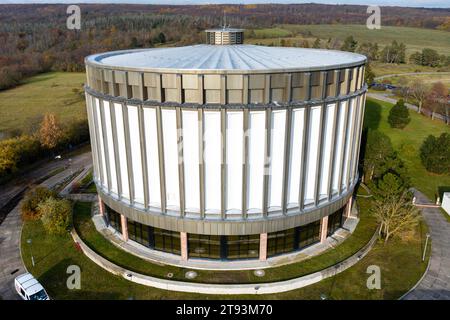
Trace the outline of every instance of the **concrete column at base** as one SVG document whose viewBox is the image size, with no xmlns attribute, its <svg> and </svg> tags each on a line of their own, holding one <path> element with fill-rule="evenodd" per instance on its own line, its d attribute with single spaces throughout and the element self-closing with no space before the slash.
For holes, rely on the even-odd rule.
<svg viewBox="0 0 450 320">
<path fill-rule="evenodd" d="M 187 233 L 185 232 L 180 232 L 180 237 L 181 253 L 181 257 L 182 261 L 187 261 L 188 259 L 188 244 Z"/>
<path fill-rule="evenodd" d="M 325 242 L 327 238 L 328 224 L 328 216 L 326 216 L 322 218 L 320 224 L 320 242 L 323 243 Z"/>
<path fill-rule="evenodd" d="M 129 238 L 128 235 L 127 218 L 123 215 L 121 215 L 121 225 L 122 235 L 123 241 L 128 241 Z"/>
<path fill-rule="evenodd" d="M 104 204 L 100 196 L 98 195 L 99 211 L 100 215 L 104 216 L 105 214 L 105 209 Z"/>
<path fill-rule="evenodd" d="M 350 197 L 345 207 L 344 212 L 344 217 L 348 218 L 352 217 L 351 212 L 352 211 L 353 199 L 354 198 Z"/>
<path fill-rule="evenodd" d="M 260 241 L 259 256 L 259 260 L 262 261 L 266 261 L 267 259 L 267 243 L 268 237 L 267 233 L 261 233 L 260 236 Z"/>
</svg>

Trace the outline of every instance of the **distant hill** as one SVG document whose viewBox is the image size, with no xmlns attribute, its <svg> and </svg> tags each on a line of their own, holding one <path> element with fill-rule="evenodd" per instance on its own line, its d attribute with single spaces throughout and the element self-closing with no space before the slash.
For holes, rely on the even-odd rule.
<svg viewBox="0 0 450 320">
<path fill-rule="evenodd" d="M 273 24 L 328 24 L 332 23 L 347 24 L 364 24 L 368 16 L 366 12 L 367 6 L 355 5 L 298 4 L 264 4 L 230 5 L 217 4 L 207 5 L 156 5 L 134 4 L 81 4 L 83 18 L 87 20 L 108 16 L 143 14 L 149 13 L 158 14 L 186 15 L 196 17 L 200 17 L 209 24 L 214 25 L 221 24 L 224 10 L 227 12 L 227 21 L 234 26 L 269 26 Z M 427 28 L 450 28 L 450 9 L 429 8 L 393 7 L 382 7 L 382 24 L 392 26 L 403 26 Z M 65 19 L 67 4 L 1 4 L 0 9 L 0 22 L 8 22 L 27 23 L 40 22 L 59 23 Z"/>
</svg>

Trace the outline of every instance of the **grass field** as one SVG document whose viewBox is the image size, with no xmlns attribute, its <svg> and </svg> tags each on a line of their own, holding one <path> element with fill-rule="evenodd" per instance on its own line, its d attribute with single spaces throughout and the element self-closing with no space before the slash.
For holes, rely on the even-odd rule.
<svg viewBox="0 0 450 320">
<path fill-rule="evenodd" d="M 395 74 L 409 73 L 420 72 L 437 72 L 439 69 L 425 66 L 421 66 L 413 64 L 393 64 L 377 62 L 371 62 L 371 67 L 376 76 L 379 76 Z M 450 70 L 447 66 L 446 68 L 442 68 L 443 71 L 448 71 Z"/>
<path fill-rule="evenodd" d="M 384 79 L 388 79 L 393 85 L 397 84 L 404 79 L 405 79 L 411 82 L 415 80 L 422 80 L 427 86 L 431 86 L 433 83 L 437 82 L 441 82 L 445 85 L 450 88 L 450 71 L 449 73 L 435 74 L 423 74 L 413 75 L 397 76 L 386 78 Z"/>
<path fill-rule="evenodd" d="M 424 193 L 433 201 L 437 195 L 438 187 L 446 187 L 450 186 L 450 175 L 438 175 L 427 172 L 420 160 L 419 151 L 421 145 L 425 138 L 431 134 L 437 136 L 444 132 L 450 132 L 450 127 L 439 121 L 434 121 L 413 111 L 410 111 L 411 121 L 403 130 L 391 128 L 387 121 L 389 111 L 392 106 L 391 104 L 372 99 L 367 99 L 366 109 L 364 123 L 366 128 L 378 129 L 389 136 L 395 149 L 399 152 L 399 156 L 403 159 L 408 169 L 412 185 Z"/>
<path fill-rule="evenodd" d="M 72 91 L 77 88 L 82 93 L 85 80 L 85 73 L 72 73 L 54 72 L 38 75 L 30 78 L 21 85 L 11 89 L 0 92 L 0 132 L 11 131 L 29 132 L 31 130 L 36 129 L 45 113 L 54 113 L 62 123 L 73 120 L 86 118 L 86 113 L 84 97 L 79 93 Z"/>
<path fill-rule="evenodd" d="M 342 40 L 351 35 L 359 42 L 376 42 L 382 47 L 390 43 L 394 40 L 402 42 L 406 45 L 408 55 L 416 51 L 421 51 L 424 47 L 434 49 L 440 54 L 444 54 L 448 55 L 450 51 L 450 32 L 420 28 L 399 27 L 387 26 L 383 26 L 378 30 L 370 30 L 364 25 L 281 25 L 276 27 L 295 33 L 300 33 L 312 38 L 321 38 L 321 39 L 336 38 Z"/>
</svg>

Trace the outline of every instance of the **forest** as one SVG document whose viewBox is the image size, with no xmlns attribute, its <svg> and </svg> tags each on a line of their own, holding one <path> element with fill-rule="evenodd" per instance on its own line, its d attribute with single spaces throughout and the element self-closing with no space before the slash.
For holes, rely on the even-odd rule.
<svg viewBox="0 0 450 320">
<path fill-rule="evenodd" d="M 220 5 L 189 5 L 181 6 L 159 5 L 81 4 L 81 30 L 70 30 L 66 29 L 67 5 L 57 4 L 37 4 L 31 5 L 5 4 L 0 6 L 0 90 L 12 87 L 20 83 L 23 79 L 38 73 L 50 71 L 84 71 L 84 57 L 92 53 L 113 50 L 164 45 L 183 45 L 203 42 L 204 36 L 202 32 L 205 28 L 222 25 L 224 13 L 227 23 L 234 27 L 255 28 L 267 28 L 279 24 L 364 24 L 368 16 L 365 6 L 342 5 L 302 4 Z M 450 9 L 436 9 L 389 7 L 382 7 L 382 25 L 417 27 L 450 31 Z"/>
</svg>

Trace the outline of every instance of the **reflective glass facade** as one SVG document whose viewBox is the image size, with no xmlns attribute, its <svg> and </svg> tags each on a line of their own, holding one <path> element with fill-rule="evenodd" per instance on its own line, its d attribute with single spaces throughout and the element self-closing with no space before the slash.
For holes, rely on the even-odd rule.
<svg viewBox="0 0 450 320">
<path fill-rule="evenodd" d="M 258 259 L 260 252 L 260 234 L 248 235 L 225 236 L 193 234 L 187 234 L 187 248 L 189 258 L 228 260 L 245 259 Z M 267 257 L 271 257 L 300 250 L 301 250 L 320 241 L 320 220 L 312 223 L 302 226 L 278 232 L 268 233 L 267 246 Z M 149 226 L 127 219 L 128 235 L 129 239 L 154 250 L 181 255 L 181 242 L 180 233 Z M 343 211 L 342 209 L 328 216 L 328 221 L 327 236 L 332 234 L 343 225 Z M 120 214 L 106 206 L 107 217 L 109 225 L 122 234 L 121 225 Z"/>
<path fill-rule="evenodd" d="M 342 227 L 343 221 L 343 209 L 341 209 L 336 212 L 328 216 L 328 227 L 327 234 L 328 236 L 332 235 L 335 231 L 341 227 Z"/>
<path fill-rule="evenodd" d="M 113 210 L 108 207 L 106 207 L 108 225 L 120 233 L 122 233 L 121 226 L 121 221 L 120 214 Z"/>
<path fill-rule="evenodd" d="M 316 221 L 307 225 L 286 230 L 278 232 L 270 233 L 268 234 L 267 255 L 269 257 L 275 256 L 281 254 L 299 250 L 311 245 L 320 241 L 320 221 Z"/>
</svg>

